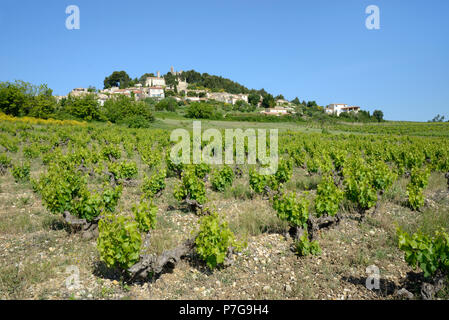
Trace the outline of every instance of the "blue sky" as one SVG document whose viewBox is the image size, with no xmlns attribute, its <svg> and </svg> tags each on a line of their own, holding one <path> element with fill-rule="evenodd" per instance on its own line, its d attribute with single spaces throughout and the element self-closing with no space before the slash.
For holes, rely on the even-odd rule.
<svg viewBox="0 0 449 320">
<path fill-rule="evenodd" d="M 274 94 L 282 93 L 287 99 L 316 100 L 321 106 L 336 102 L 358 105 L 367 110 L 382 109 L 387 119 L 394 120 L 426 121 L 438 114 L 449 116 L 449 1 L 445 0 L 384 0 L 275 1 L 255 0 L 162 1 L 144 0 L 112 1 L 50 0 L 44 1 L 2 0 L 0 4 L 0 81 L 24 80 L 35 84 L 46 83 L 59 95 L 67 94 L 72 88 L 92 85 L 102 89 L 104 78 L 115 70 L 125 70 L 133 78 L 148 72 L 167 72 L 172 64 L 176 70 L 194 70 L 224 76 L 251 88 L 263 88 Z M 380 30 L 368 30 L 365 26 L 365 8 L 372 4 L 380 7 Z M 65 23 L 67 16 L 65 10 L 68 5 L 77 5 L 80 9 L 80 30 L 66 30 Z"/>
</svg>

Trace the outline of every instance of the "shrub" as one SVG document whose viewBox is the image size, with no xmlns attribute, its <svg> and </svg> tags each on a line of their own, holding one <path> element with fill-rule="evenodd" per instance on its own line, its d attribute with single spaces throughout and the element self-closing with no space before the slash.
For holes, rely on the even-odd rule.
<svg viewBox="0 0 449 320">
<path fill-rule="evenodd" d="M 154 122 L 154 116 L 151 111 L 151 107 L 149 104 L 142 101 L 136 101 L 132 98 L 122 95 L 117 95 L 105 101 L 103 108 L 104 118 L 109 121 L 116 123 L 125 122 L 127 125 L 133 119 L 137 119 L 140 123 L 145 125 L 142 119 L 146 119 L 146 123 Z"/>
<path fill-rule="evenodd" d="M 416 168 L 412 168 L 411 173 L 411 179 L 410 183 L 420 189 L 423 189 L 427 187 L 430 174 L 430 170 L 426 169 L 421 169 L 414 167 Z"/>
<path fill-rule="evenodd" d="M 147 164 L 150 169 L 158 167 L 162 161 L 163 156 L 162 154 L 162 150 L 161 150 L 157 148 L 153 149 L 149 146 L 139 146 L 139 152 L 144 163 Z"/>
<path fill-rule="evenodd" d="M 166 170 L 163 170 L 159 172 L 161 173 L 156 173 L 149 178 L 149 177 L 145 176 L 143 182 L 141 189 L 141 190 L 144 194 L 146 197 L 151 198 L 155 196 L 156 194 L 164 189 L 166 185 L 165 182 L 166 174 Z"/>
<path fill-rule="evenodd" d="M 181 162 L 177 164 L 170 159 L 170 157 L 167 157 L 166 159 L 166 163 L 168 172 L 170 175 L 174 175 L 180 177 L 182 172 L 183 171 L 185 167 L 183 163 Z"/>
<path fill-rule="evenodd" d="M 104 146 L 101 151 L 101 154 L 105 160 L 110 160 L 110 158 L 119 159 L 121 158 L 121 151 L 119 147 L 111 144 Z"/>
<path fill-rule="evenodd" d="M 206 191 L 204 182 L 196 176 L 192 170 L 184 171 L 182 175 L 181 183 L 174 187 L 174 197 L 179 201 L 189 199 L 197 201 L 200 204 L 204 204 L 206 201 Z"/>
<path fill-rule="evenodd" d="M 211 168 L 209 164 L 205 163 L 199 163 L 201 164 L 197 164 L 193 165 L 193 169 L 195 173 L 196 176 L 201 179 L 204 179 L 208 173 L 209 174 L 211 172 Z"/>
<path fill-rule="evenodd" d="M 416 268 L 418 265 L 423 271 L 425 277 L 433 276 L 439 271 L 445 273 L 449 273 L 449 235 L 441 229 L 441 231 L 437 231 L 433 237 L 418 232 L 410 236 L 408 233 L 398 229 L 398 244 L 400 250 L 404 251 L 405 260 L 411 267 Z"/>
<path fill-rule="evenodd" d="M 167 98 L 162 100 L 155 105 L 155 109 L 156 111 L 160 111 L 167 110 L 165 111 L 175 112 L 176 110 L 177 105 L 178 105 L 176 100 L 173 98 Z"/>
<path fill-rule="evenodd" d="M 408 204 L 412 210 L 417 210 L 423 206 L 425 201 L 423 193 L 423 189 L 427 187 L 428 183 L 428 179 L 430 175 L 430 171 L 426 168 L 427 169 L 421 169 L 414 167 L 411 171 L 411 180 L 407 187 Z"/>
<path fill-rule="evenodd" d="M 87 177 L 81 175 L 72 168 L 64 169 L 57 165 L 52 165 L 47 172 L 41 175 L 40 180 L 32 186 L 36 192 L 40 193 L 44 204 L 50 212 L 55 214 L 67 211 L 78 218 L 83 218 L 90 222 L 104 212 L 113 212 L 121 195 L 122 187 L 118 186 L 114 188 L 104 187 L 103 192 L 90 192 L 87 188 Z"/>
<path fill-rule="evenodd" d="M 81 197 L 83 189 L 87 183 L 86 177 L 82 176 L 73 170 L 65 170 L 56 165 L 52 165 L 47 171 L 48 172 L 42 174 L 35 188 L 35 191 L 39 192 L 46 207 L 52 213 L 62 213 L 65 211 L 74 212 L 75 210 L 73 199 Z"/>
<path fill-rule="evenodd" d="M 138 223 L 128 217 L 109 215 L 108 216 L 100 220 L 98 225 L 99 231 L 99 235 L 97 241 L 97 247 L 99 251 L 101 260 L 109 267 L 118 267 L 124 270 L 126 270 L 139 261 L 141 245 L 142 242 L 138 227 Z"/>
<path fill-rule="evenodd" d="M 273 200 L 273 207 L 277 212 L 278 217 L 282 220 L 287 221 L 290 225 L 294 227 L 298 227 L 307 228 L 307 223 L 309 216 L 309 212 L 308 208 L 310 203 L 306 197 L 302 197 L 298 200 L 295 193 L 293 192 L 287 195 L 277 195 Z"/>
<path fill-rule="evenodd" d="M 38 157 L 40 154 L 41 153 L 39 149 L 36 145 L 33 145 L 29 146 L 25 146 L 23 149 L 23 153 L 25 158 L 29 159 L 33 159 Z"/>
<path fill-rule="evenodd" d="M 12 174 L 16 182 L 22 182 L 29 181 L 30 177 L 30 164 L 26 162 L 27 163 L 23 163 L 20 165 L 13 165 L 12 172 Z"/>
<path fill-rule="evenodd" d="M 189 118 L 202 119 L 210 119 L 214 118 L 214 109 L 212 105 L 205 103 L 198 102 L 194 102 L 189 105 L 187 109 L 187 114 L 185 115 Z"/>
<path fill-rule="evenodd" d="M 202 260 L 205 261 L 209 268 L 213 269 L 224 262 L 228 252 L 231 247 L 234 247 L 235 251 L 239 251 L 243 245 L 237 242 L 234 235 L 228 226 L 227 222 L 222 220 L 220 216 L 215 211 L 212 214 L 202 217 L 199 222 L 200 226 L 199 231 L 195 239 L 196 251 Z"/>
<path fill-rule="evenodd" d="M 135 178 L 138 174 L 137 164 L 135 162 L 131 161 L 123 161 L 121 162 L 113 162 L 109 164 L 108 165 L 108 170 L 114 175 L 115 179 L 130 179 Z"/>
<path fill-rule="evenodd" d="M 214 174 L 211 180 L 212 186 L 216 191 L 224 191 L 227 187 L 232 185 L 234 177 L 234 173 L 232 169 L 229 166 L 225 165 L 222 169 L 214 173 Z"/>
<path fill-rule="evenodd" d="M 407 199 L 409 207 L 413 210 L 417 210 L 423 206 L 425 202 L 424 196 L 422 191 L 423 190 L 418 187 L 412 184 L 408 184 L 406 189 Z"/>
<path fill-rule="evenodd" d="M 87 94 L 77 97 L 69 95 L 67 99 L 63 102 L 62 107 L 64 111 L 75 117 L 80 118 L 84 120 L 102 120 L 103 118 L 100 112 L 99 107 L 99 103 L 95 94 Z"/>
<path fill-rule="evenodd" d="M 357 204 L 359 210 L 363 211 L 372 208 L 376 204 L 378 199 L 376 190 L 373 185 L 373 175 L 371 169 L 363 163 L 361 159 L 355 158 L 351 160 L 343 170 L 346 197 L 351 201 Z"/>
<path fill-rule="evenodd" d="M 121 121 L 119 123 L 126 125 L 129 128 L 149 128 L 152 121 L 146 118 L 145 116 L 141 115 L 129 115 Z"/>
<path fill-rule="evenodd" d="M 278 169 L 275 174 L 275 178 L 278 184 L 283 184 L 289 181 L 292 175 L 292 162 L 290 161 L 285 160 L 281 160 L 278 165 Z"/>
<path fill-rule="evenodd" d="M 314 255 L 318 255 L 321 253 L 321 249 L 318 242 L 316 240 L 312 241 L 309 240 L 307 231 L 304 231 L 303 235 L 297 240 L 296 240 L 294 244 L 296 253 L 301 256 L 306 256 L 310 254 Z"/>
<path fill-rule="evenodd" d="M 147 232 L 151 229 L 154 229 L 156 225 L 157 206 L 152 203 L 145 200 L 141 200 L 138 206 L 133 206 L 133 211 L 135 220 L 138 224 L 138 227 L 141 232 Z"/>
<path fill-rule="evenodd" d="M 373 185 L 376 190 L 386 191 L 389 187 L 391 187 L 397 176 L 396 175 L 383 161 L 377 161 L 374 165 L 370 166 L 373 174 Z"/>
<path fill-rule="evenodd" d="M 330 216 L 334 216 L 338 212 L 339 206 L 343 198 L 344 192 L 335 185 L 333 180 L 331 176 L 326 176 L 317 187 L 317 196 L 315 200 L 315 208 L 318 215 L 319 216 L 326 214 Z"/>
<path fill-rule="evenodd" d="M 5 154 L 0 154 L 0 174 L 2 174 L 6 173 L 7 168 L 11 167 L 11 163 L 12 163 L 11 159 Z"/>
<path fill-rule="evenodd" d="M 266 187 L 267 187 L 274 190 L 278 188 L 276 177 L 273 175 L 265 175 L 259 174 L 256 170 L 252 168 L 249 173 L 249 182 L 251 189 L 252 189 L 257 193 L 263 193 L 266 191 Z"/>
</svg>

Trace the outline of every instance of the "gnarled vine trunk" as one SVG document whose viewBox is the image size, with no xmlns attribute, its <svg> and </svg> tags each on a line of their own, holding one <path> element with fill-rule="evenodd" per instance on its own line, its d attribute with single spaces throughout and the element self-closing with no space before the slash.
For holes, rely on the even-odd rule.
<svg viewBox="0 0 449 320">
<path fill-rule="evenodd" d="M 88 221 L 85 219 L 81 219 L 76 217 L 72 215 L 66 210 L 63 214 L 64 220 L 70 231 L 74 233 L 81 233 L 84 239 L 90 239 L 97 238 L 99 234 L 98 227 L 98 223 L 101 217 L 95 217 L 92 221 Z"/>
<path fill-rule="evenodd" d="M 150 254 L 141 256 L 140 261 L 135 264 L 128 269 L 128 272 L 131 278 L 132 279 L 146 280 L 149 276 L 153 276 L 161 274 L 165 270 L 169 269 L 173 269 L 178 262 L 185 256 L 192 252 L 195 244 L 193 239 L 188 239 L 176 247 L 172 249 L 164 251 L 160 256 Z M 144 247 L 147 247 L 149 245 L 150 237 L 148 233 L 144 243 Z"/>
</svg>

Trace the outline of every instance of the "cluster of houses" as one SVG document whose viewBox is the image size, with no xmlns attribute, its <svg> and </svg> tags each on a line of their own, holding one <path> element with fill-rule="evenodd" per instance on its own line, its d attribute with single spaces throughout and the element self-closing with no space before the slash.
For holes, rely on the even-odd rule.
<svg viewBox="0 0 449 320">
<path fill-rule="evenodd" d="M 282 99 L 278 99 L 277 101 L 276 99 L 276 106 L 273 108 L 267 108 L 267 109 L 260 112 L 261 114 L 270 115 L 280 116 L 290 114 L 294 114 L 296 113 L 294 107 L 292 103 L 286 100 Z"/>
<path fill-rule="evenodd" d="M 290 114 L 294 114 L 295 112 L 293 107 L 291 103 L 285 100 L 276 100 L 276 107 L 268 109 L 260 112 L 263 114 L 280 116 Z M 346 104 L 338 103 L 334 104 L 329 104 L 325 109 L 326 114 L 334 114 L 338 116 L 342 113 L 347 113 L 352 112 L 357 113 L 361 110 L 359 106 L 350 106 Z"/>
<path fill-rule="evenodd" d="M 103 105 L 106 100 L 116 95 L 134 96 L 138 100 L 142 100 L 146 98 L 153 98 L 159 100 L 165 98 L 165 90 L 172 90 L 175 88 L 167 85 L 165 79 L 161 76 L 159 71 L 157 71 L 157 75 L 153 77 L 147 77 L 144 85 L 139 83 L 132 87 L 121 89 L 118 87 L 113 87 L 105 89 L 95 93 L 100 104 Z M 204 101 L 212 99 L 218 101 L 231 104 L 235 104 L 237 101 L 242 100 L 248 103 L 248 94 L 233 94 L 225 92 L 211 92 L 204 90 L 188 90 L 188 83 L 179 79 L 177 86 L 177 91 L 186 93 L 184 100 L 191 101 Z M 78 96 L 91 93 L 88 88 L 75 88 L 68 94 L 74 96 Z M 175 75 L 179 75 L 183 72 L 174 71 L 172 66 L 171 69 L 171 73 Z M 183 100 L 178 97 L 173 97 L 177 100 Z M 62 96 L 57 98 L 63 98 Z"/>
<path fill-rule="evenodd" d="M 118 87 L 113 87 L 96 92 L 97 97 L 100 105 L 104 105 L 104 102 L 115 95 L 133 96 L 138 100 L 142 100 L 146 98 L 165 99 L 165 90 L 173 90 L 173 87 L 167 85 L 165 79 L 161 76 L 158 70 L 157 75 L 153 77 L 147 77 L 144 85 L 139 83 L 132 87 L 121 89 Z M 178 78 L 177 91 L 187 93 L 183 98 L 177 97 L 173 97 L 177 100 L 196 101 L 202 101 L 213 100 L 234 105 L 239 101 L 243 101 L 248 103 L 248 94 L 233 94 L 225 92 L 211 92 L 207 90 L 189 90 L 187 81 L 182 81 Z M 275 108 L 269 108 L 260 112 L 260 114 L 281 116 L 295 113 L 295 109 L 292 103 L 283 99 L 277 99 Z M 360 106 L 350 106 L 340 103 L 335 103 L 327 106 L 324 111 L 328 114 L 335 114 L 339 117 L 341 113 L 352 112 L 356 113 L 360 110 Z M 75 88 L 68 94 L 74 96 L 78 96 L 91 93 L 89 89 L 83 88 Z M 175 71 L 171 66 L 171 73 L 176 76 L 180 75 L 183 71 Z"/>
</svg>

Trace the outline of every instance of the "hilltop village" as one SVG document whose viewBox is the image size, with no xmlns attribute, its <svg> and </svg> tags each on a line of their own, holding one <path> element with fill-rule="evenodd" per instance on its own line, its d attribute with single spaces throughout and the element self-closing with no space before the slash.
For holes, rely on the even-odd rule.
<svg viewBox="0 0 449 320">
<path fill-rule="evenodd" d="M 171 97 L 179 103 L 188 104 L 194 102 L 203 102 L 214 101 L 228 104 L 233 106 L 237 104 L 253 104 L 260 114 L 276 116 L 292 115 L 297 112 L 295 107 L 299 104 L 294 101 L 288 101 L 281 95 L 274 97 L 273 101 L 264 105 L 264 93 L 260 94 L 256 101 L 250 101 L 250 93 L 236 93 L 226 92 L 224 89 L 216 90 L 190 83 L 183 77 L 183 71 L 175 71 L 172 66 L 170 70 L 166 75 L 162 76 L 160 72 L 147 74 L 139 81 L 129 82 L 133 85 L 107 86 L 101 90 L 93 88 L 75 88 L 66 96 L 57 96 L 58 100 L 66 98 L 69 96 L 78 97 L 88 94 L 95 94 L 97 98 L 99 105 L 103 106 L 106 100 L 118 95 L 133 97 L 137 102 L 149 98 L 159 101 Z M 339 116 L 343 113 L 350 113 L 357 114 L 360 110 L 360 106 L 353 106 L 343 103 L 334 103 L 330 104 L 325 107 L 320 107 L 313 101 L 311 105 L 320 108 L 327 114 L 331 114 Z M 309 102 L 302 104 L 311 106 Z M 165 81 L 168 77 L 172 81 Z"/>
</svg>

